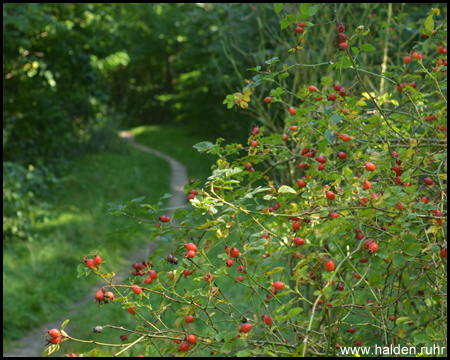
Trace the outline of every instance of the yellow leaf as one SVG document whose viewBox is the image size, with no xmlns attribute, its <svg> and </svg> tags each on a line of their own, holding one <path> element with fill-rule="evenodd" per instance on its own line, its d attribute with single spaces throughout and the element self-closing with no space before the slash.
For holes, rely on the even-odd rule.
<svg viewBox="0 0 450 360">
<path fill-rule="evenodd" d="M 411 147 L 416 147 L 418 145 L 418 141 L 416 139 L 410 138 L 409 137 L 409 142 Z"/>
<path fill-rule="evenodd" d="M 365 106 L 368 104 L 363 100 L 365 99 L 361 99 L 355 104 L 358 106 Z"/>
<path fill-rule="evenodd" d="M 408 149 L 406 153 L 407 154 L 407 158 L 409 159 L 412 158 L 415 153 L 415 150 L 413 149 Z"/>
<path fill-rule="evenodd" d="M 362 97 L 363 95 L 366 99 L 371 100 L 371 97 L 369 96 L 371 95 L 374 99 L 376 97 L 375 93 L 371 92 L 373 93 L 368 94 L 370 93 L 364 92 L 363 94 L 362 92 Z"/>
<path fill-rule="evenodd" d="M 226 224 L 226 228 L 229 228 L 234 226 L 236 224 L 234 223 L 236 222 L 232 221 Z"/>
<path fill-rule="evenodd" d="M 400 338 L 404 339 L 406 335 L 406 330 L 402 328 L 401 328 L 397 330 L 397 333 Z"/>
<path fill-rule="evenodd" d="M 426 232 L 427 233 L 434 233 L 436 234 L 439 230 L 439 228 L 435 226 L 433 226 L 429 228 Z"/>
<path fill-rule="evenodd" d="M 228 237 L 229 233 L 229 230 L 227 229 L 222 232 L 219 228 L 216 232 L 216 235 L 218 239 L 224 238 Z"/>
<path fill-rule="evenodd" d="M 246 109 L 248 108 L 248 103 L 246 101 L 242 100 L 238 100 L 239 105 L 240 103 L 241 108 Z"/>
<path fill-rule="evenodd" d="M 422 135 L 418 141 L 418 145 L 419 144 L 423 141 L 422 140 L 427 133 L 428 131 L 429 130 L 425 131 L 423 135 Z"/>
</svg>

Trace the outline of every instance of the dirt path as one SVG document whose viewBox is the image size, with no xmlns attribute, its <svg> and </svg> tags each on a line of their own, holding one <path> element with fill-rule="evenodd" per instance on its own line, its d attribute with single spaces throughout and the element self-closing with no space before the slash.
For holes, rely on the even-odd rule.
<svg viewBox="0 0 450 360">
<path fill-rule="evenodd" d="M 3 352 L 3 357 L 41 357 L 44 350 L 42 334 L 44 334 L 43 329 L 60 328 L 61 324 L 67 319 L 69 319 L 78 313 L 86 304 L 91 302 L 98 290 L 98 284 L 92 288 L 90 293 L 85 299 L 74 304 L 71 311 L 65 317 L 44 324 L 32 330 L 17 342 L 27 346 L 20 348 L 16 348 L 8 352 Z M 171 172 L 170 191 L 172 196 L 169 200 L 169 210 L 166 214 L 170 216 L 176 208 L 186 205 L 186 196 L 183 189 L 184 185 L 188 182 L 188 176 L 186 168 L 180 163 L 174 159 L 158 151 L 137 143 L 134 140 L 130 131 L 119 132 L 119 136 L 131 144 L 130 145 L 142 151 L 152 153 L 170 162 Z M 146 246 L 132 254 L 126 262 L 129 264 L 134 262 L 136 258 L 148 257 L 156 244 L 153 242 L 149 242 Z M 125 273 L 129 273 L 128 268 L 117 275 L 115 279 L 115 283 L 120 283 L 125 277 Z"/>
</svg>

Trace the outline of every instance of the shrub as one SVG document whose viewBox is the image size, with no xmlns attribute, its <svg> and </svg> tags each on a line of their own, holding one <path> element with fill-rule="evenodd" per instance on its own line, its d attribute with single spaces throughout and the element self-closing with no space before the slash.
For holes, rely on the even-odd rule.
<svg viewBox="0 0 450 360">
<path fill-rule="evenodd" d="M 115 216 L 127 215 L 147 224 L 152 241 L 158 236 L 169 243 L 170 252 L 155 251 L 149 259 L 133 265 L 132 275 L 121 284 L 113 285 L 111 269 L 88 269 L 83 263 L 78 266 L 78 277 L 94 272 L 108 283 L 101 292 L 114 291 L 114 300 L 100 301 L 103 306 L 115 306 L 131 313 L 138 323 L 135 330 L 130 330 L 130 343 L 114 354 L 118 355 L 136 346 L 148 356 L 174 355 L 178 351 L 189 354 L 243 356 L 332 356 L 342 346 L 430 346 L 435 343 L 446 346 L 446 230 L 443 225 L 446 218 L 446 102 L 445 57 L 438 46 L 447 42 L 446 21 L 439 20 L 439 10 L 433 8 L 424 21 L 420 39 L 413 48 L 411 63 L 398 63 L 380 74 L 370 73 L 373 82 L 383 79 L 389 88 L 387 96 L 378 96 L 362 77 L 364 54 L 377 50 L 364 39 L 370 29 L 347 29 L 337 10 L 333 22 L 317 25 L 308 21 L 319 9 L 319 5 L 302 4 L 299 18 L 289 14 L 281 22 L 282 28 L 299 33 L 299 42 L 290 46 L 290 52 L 303 50 L 304 40 L 314 26 L 325 26 L 334 34 L 336 59 L 326 63 L 279 65 L 280 58 L 273 58 L 253 68 L 255 75 L 241 92 L 228 95 L 223 103 L 230 107 L 251 108 L 260 85 L 269 84 L 273 89 L 259 96 L 272 98 L 263 104 L 283 110 L 283 127 L 263 126 L 250 130 L 247 145 L 201 142 L 195 146 L 199 151 L 217 155 L 218 159 L 212 174 L 203 186 L 198 182 L 184 186 L 194 208 L 191 213 L 178 208 L 170 219 L 160 209 L 161 204 L 142 204 L 139 198 L 122 205 L 113 205 L 108 211 Z M 324 73 L 320 84 L 302 84 L 292 89 L 286 87 L 284 81 L 295 69 L 317 67 Z M 354 82 L 345 85 L 340 80 L 342 72 L 354 74 Z M 93 328 L 96 333 L 108 328 L 124 331 L 122 327 L 107 325 Z M 62 331 L 63 340 L 81 341 Z M 443 63 L 433 72 L 435 56 Z M 59 345 L 51 345 L 46 354 L 56 351 Z M 275 11 L 282 12 L 282 4 L 275 4 Z M 185 324 L 188 315 L 195 319 Z M 148 273 L 152 280 L 144 281 Z"/>
<path fill-rule="evenodd" d="M 37 198 L 36 195 L 47 190 L 57 183 L 56 179 L 50 171 L 46 167 L 36 168 L 30 165 L 28 169 L 20 165 L 9 162 L 3 162 L 3 241 L 8 242 L 16 240 L 26 240 L 30 241 L 35 240 L 37 236 L 32 229 L 33 224 L 44 219 L 48 214 L 47 210 L 49 205 L 45 202 Z"/>
</svg>

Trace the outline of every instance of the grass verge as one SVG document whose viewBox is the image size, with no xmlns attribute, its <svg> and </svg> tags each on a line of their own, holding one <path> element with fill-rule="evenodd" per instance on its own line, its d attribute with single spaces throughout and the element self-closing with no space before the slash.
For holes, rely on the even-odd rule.
<svg viewBox="0 0 450 360">
<path fill-rule="evenodd" d="M 4 350 L 11 347 L 11 341 L 19 338 L 28 330 L 65 314 L 73 303 L 85 297 L 86 291 L 99 280 L 93 277 L 76 280 L 76 265 L 85 254 L 98 251 L 101 256 L 111 262 L 119 262 L 143 245 L 147 234 L 144 228 L 130 237 L 105 236 L 110 232 L 124 227 L 130 223 L 128 219 L 114 217 L 106 214 L 109 202 L 122 203 L 144 195 L 148 203 L 156 202 L 161 195 L 169 191 L 170 167 L 166 161 L 153 155 L 130 148 L 124 154 L 110 153 L 87 155 L 76 160 L 72 165 L 67 184 L 58 199 L 49 201 L 52 206 L 51 215 L 45 223 L 36 226 L 36 231 L 42 234 L 43 241 L 3 244 L 3 344 Z"/>
</svg>

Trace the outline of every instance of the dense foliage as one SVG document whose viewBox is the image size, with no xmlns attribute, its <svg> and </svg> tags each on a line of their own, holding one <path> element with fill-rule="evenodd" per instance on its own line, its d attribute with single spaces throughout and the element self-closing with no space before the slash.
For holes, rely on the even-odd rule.
<svg viewBox="0 0 450 360">
<path fill-rule="evenodd" d="M 150 258 L 134 264 L 131 276 L 120 284 L 114 283 L 114 267 L 92 253 L 86 255 L 85 263 L 78 266 L 78 277 L 96 273 L 108 283 L 94 296 L 100 306 L 116 306 L 118 311 L 128 311 L 137 321 L 136 329 L 127 329 L 115 324 L 94 324 L 93 338 L 105 330 L 128 332 L 114 355 L 144 353 L 149 356 L 206 355 L 226 354 L 232 356 L 327 356 L 341 353 L 339 349 L 346 346 L 385 347 L 401 345 L 417 348 L 417 354 L 427 352 L 420 347 L 446 346 L 447 296 L 447 231 L 445 227 L 447 187 L 447 72 L 447 22 L 439 7 L 421 14 L 421 22 L 409 22 L 404 28 L 418 27 L 410 49 L 402 56 L 389 60 L 389 41 L 378 48 L 367 25 L 347 25 L 346 18 L 356 16 L 332 5 L 302 4 L 299 12 L 275 3 L 275 13 L 287 13 L 280 21 L 282 32 L 297 32 L 295 41 L 288 43 L 288 52 L 253 63 L 246 87 L 227 96 L 223 103 L 229 108 L 247 109 L 254 114 L 266 114 L 263 126 L 251 128 L 246 144 L 235 143 L 221 145 L 224 139 L 196 144 L 197 150 L 219 156 L 213 172 L 205 183 L 196 182 L 185 185 L 186 194 L 194 208 L 192 212 L 177 208 L 171 219 L 160 210 L 161 204 L 143 204 L 139 198 L 122 205 L 110 204 L 111 215 L 133 217 L 148 226 L 150 241 L 159 237 L 171 244 L 171 252 L 155 251 Z M 321 44 L 314 36 L 319 30 L 334 42 L 330 58 L 298 62 L 295 58 Z M 82 341 L 55 328 L 46 354 L 58 350 L 60 341 Z M 320 73 L 320 80 L 306 82 L 299 74 Z M 367 57 L 381 66 L 380 72 L 365 68 Z M 397 21 L 406 17 L 396 13 Z M 97 345 L 111 346 L 96 340 Z M 390 5 L 391 21 L 395 19 Z"/>
</svg>

